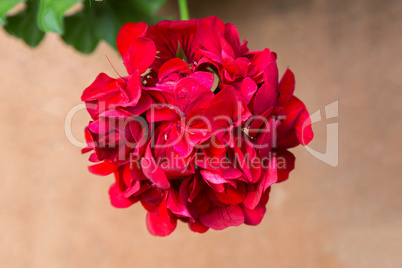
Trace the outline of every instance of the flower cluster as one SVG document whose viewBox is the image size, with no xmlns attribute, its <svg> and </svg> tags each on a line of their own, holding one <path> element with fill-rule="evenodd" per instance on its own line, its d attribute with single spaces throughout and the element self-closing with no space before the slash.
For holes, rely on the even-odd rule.
<svg viewBox="0 0 402 268">
<path fill-rule="evenodd" d="M 121 28 L 117 40 L 117 47 L 128 73 L 126 77 L 112 78 L 102 72 L 83 93 L 82 98 L 92 119 L 85 131 L 88 146 L 82 152 L 92 151 L 89 161 L 96 163 L 88 167 L 93 174 L 102 175 L 115 174 L 115 183 L 110 187 L 109 194 L 112 205 L 119 208 L 126 208 L 139 201 L 148 212 L 146 219 L 148 229 L 154 235 L 167 236 L 175 229 L 178 219 L 187 223 L 192 231 L 203 233 L 210 228 L 219 230 L 243 224 L 256 225 L 260 223 L 265 213 L 271 184 L 286 180 L 294 165 L 295 157 L 286 149 L 309 143 L 313 137 L 309 115 L 303 103 L 294 96 L 295 81 L 293 73 L 288 68 L 279 82 L 275 53 L 267 49 L 260 51 L 249 51 L 246 42 L 240 43 L 238 32 L 234 24 L 225 24 L 215 16 L 203 19 L 184 21 L 164 21 L 149 27 L 144 23 L 128 23 Z"/>
</svg>

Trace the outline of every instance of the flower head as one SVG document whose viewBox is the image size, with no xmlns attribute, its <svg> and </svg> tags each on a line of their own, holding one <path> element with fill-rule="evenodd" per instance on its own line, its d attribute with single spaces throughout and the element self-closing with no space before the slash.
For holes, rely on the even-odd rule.
<svg viewBox="0 0 402 268">
<path fill-rule="evenodd" d="M 122 209 L 139 201 L 148 212 L 146 220 L 149 231 L 154 235 L 163 236 L 169 235 L 175 228 L 178 220 L 187 223 L 192 231 L 202 233 L 210 229 L 219 230 L 243 224 L 256 225 L 263 220 L 272 184 L 286 180 L 294 166 L 295 157 L 287 149 L 299 144 L 307 145 L 313 137 L 309 115 L 303 103 L 294 96 L 295 80 L 293 73 L 288 69 L 279 82 L 276 54 L 268 49 L 249 52 L 246 42 L 241 43 L 236 27 L 232 24 L 224 24 L 217 16 L 198 20 L 182 21 L 164 21 L 148 28 L 145 23 L 128 23 L 122 27 L 117 39 L 117 46 L 127 70 L 128 76 L 112 78 L 102 72 L 84 92 L 82 97 L 92 118 L 85 131 L 88 146 L 82 152 L 93 151 L 89 161 L 96 163 L 88 168 L 96 175 L 115 174 L 115 182 L 109 189 L 111 204 Z"/>
</svg>

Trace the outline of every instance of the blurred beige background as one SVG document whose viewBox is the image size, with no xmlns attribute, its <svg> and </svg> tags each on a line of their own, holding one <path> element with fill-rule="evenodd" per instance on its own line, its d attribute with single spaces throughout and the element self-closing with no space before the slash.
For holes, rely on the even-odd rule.
<svg viewBox="0 0 402 268">
<path fill-rule="evenodd" d="M 367 1 L 327 1 L 321 0 L 249 1 L 189 1 L 192 17 L 218 16 L 237 25 L 242 39 L 248 39 L 251 50 L 269 48 L 277 52 L 281 74 L 289 66 L 295 73 L 297 82 L 296 95 L 302 99 L 312 113 L 335 101 L 339 101 L 339 117 L 314 124 L 315 139 L 310 146 L 324 153 L 326 141 L 326 123 L 339 123 L 339 167 L 332 167 L 315 158 L 304 148 L 293 149 L 297 158 L 296 167 L 288 181 L 274 186 L 266 216 L 258 227 L 243 226 L 219 231 L 211 230 L 202 235 L 192 233 L 185 224 L 180 224 L 174 233 L 166 238 L 152 237 L 146 230 L 144 209 L 138 204 L 128 209 L 121 210 L 110 207 L 107 191 L 113 177 L 96 177 L 87 171 L 87 155 L 81 155 L 80 150 L 69 143 L 64 132 L 64 120 L 68 111 L 80 102 L 81 91 L 101 72 L 116 76 L 105 57 L 105 53 L 122 74 L 123 66 L 116 52 L 103 43 L 91 56 L 81 55 L 60 41 L 57 36 L 50 34 L 37 49 L 31 50 L 20 41 L 0 31 L 0 267 L 276 267 L 280 268 L 319 267 L 402 267 L 402 181 L 401 177 L 402 121 L 402 65 L 401 56 L 402 2 L 397 0 Z M 73 134 L 82 141 L 82 131 L 89 118 L 83 110 L 73 118 Z M 176 12 L 176 1 L 168 1 L 164 13 Z"/>
</svg>

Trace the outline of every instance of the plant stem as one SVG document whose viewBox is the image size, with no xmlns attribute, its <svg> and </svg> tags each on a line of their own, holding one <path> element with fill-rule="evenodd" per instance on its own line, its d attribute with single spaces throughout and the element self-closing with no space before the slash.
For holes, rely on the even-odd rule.
<svg viewBox="0 0 402 268">
<path fill-rule="evenodd" d="M 180 13 L 180 19 L 183 20 L 188 20 L 190 19 L 189 14 L 188 6 L 187 4 L 187 0 L 178 0 L 179 7 Z"/>
</svg>

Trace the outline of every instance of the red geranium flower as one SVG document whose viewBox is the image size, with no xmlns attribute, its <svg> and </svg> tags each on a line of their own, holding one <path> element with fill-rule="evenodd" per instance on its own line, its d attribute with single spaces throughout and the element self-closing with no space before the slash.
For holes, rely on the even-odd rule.
<svg viewBox="0 0 402 268">
<path fill-rule="evenodd" d="M 93 173 L 99 175 L 115 174 L 115 183 L 110 187 L 109 194 L 112 205 L 119 208 L 125 208 L 139 201 L 148 212 L 146 220 L 149 231 L 154 235 L 163 236 L 169 235 L 176 227 L 178 220 L 187 223 L 192 231 L 202 233 L 210 229 L 219 230 L 243 224 L 256 225 L 263 220 L 272 184 L 286 180 L 294 166 L 295 157 L 287 149 L 299 144 L 307 145 L 313 137 L 309 115 L 303 103 L 294 96 L 295 80 L 292 72 L 288 69 L 279 83 L 276 54 L 268 49 L 250 52 L 246 42 L 241 43 L 236 27 L 232 24 L 225 24 L 216 17 L 186 21 L 164 21 L 148 28 L 144 23 L 129 23 L 123 26 L 117 38 L 117 46 L 129 75 L 115 79 L 101 73 L 82 95 L 92 119 L 85 131 L 88 146 L 82 152 L 93 151 L 89 161 L 96 163 L 88 168 Z"/>
</svg>

